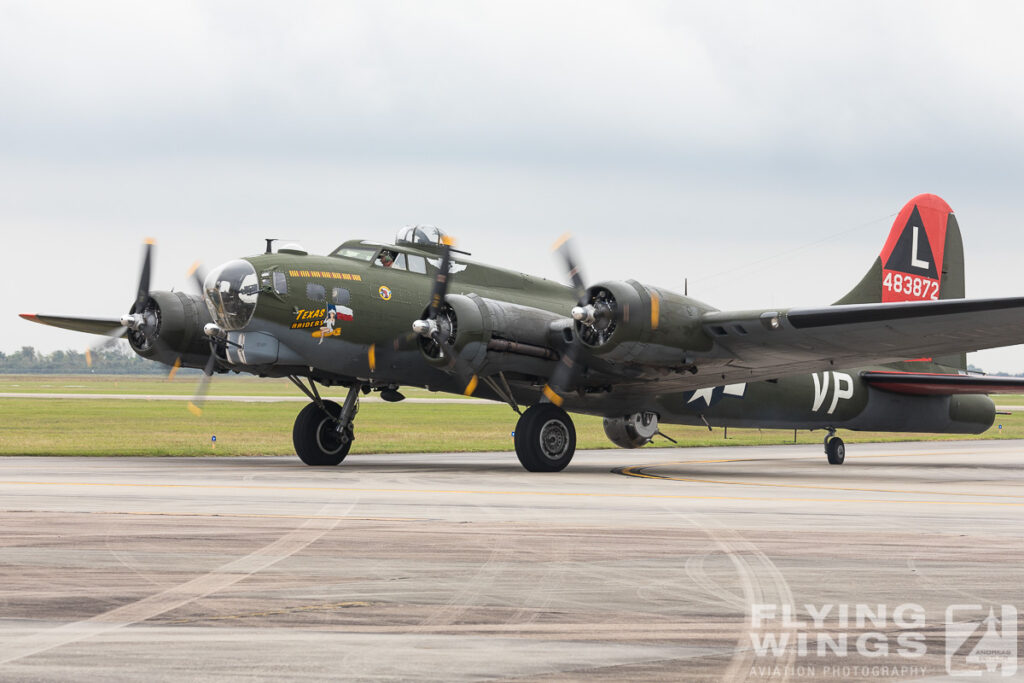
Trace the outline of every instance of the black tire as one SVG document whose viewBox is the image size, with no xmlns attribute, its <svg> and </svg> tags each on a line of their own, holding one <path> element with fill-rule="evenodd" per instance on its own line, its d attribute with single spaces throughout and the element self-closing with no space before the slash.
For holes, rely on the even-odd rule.
<svg viewBox="0 0 1024 683">
<path fill-rule="evenodd" d="M 831 437 L 826 443 L 826 453 L 829 464 L 834 465 L 842 465 L 845 459 L 845 446 L 843 440 L 838 437 Z"/>
<path fill-rule="evenodd" d="M 540 403 L 531 407 L 524 412 L 517 423 L 514 440 L 517 457 L 525 469 L 532 472 L 554 472 L 563 470 L 570 462 L 574 454 L 576 443 L 576 430 L 570 417 L 564 410 L 550 403 Z"/>
<path fill-rule="evenodd" d="M 349 452 L 354 436 L 354 432 L 351 422 L 345 430 L 344 436 L 337 431 L 335 418 L 341 414 L 341 406 L 334 401 L 324 400 L 323 404 L 333 417 L 329 417 L 317 404 L 311 403 L 304 407 L 295 420 L 293 431 L 293 443 L 297 454 L 304 464 L 311 466 L 335 466 L 341 463 Z"/>
</svg>

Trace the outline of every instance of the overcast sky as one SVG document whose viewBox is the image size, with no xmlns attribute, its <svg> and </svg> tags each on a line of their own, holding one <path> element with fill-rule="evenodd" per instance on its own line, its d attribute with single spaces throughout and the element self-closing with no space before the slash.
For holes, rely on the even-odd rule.
<svg viewBox="0 0 1024 683">
<path fill-rule="evenodd" d="M 86 348 L 95 338 L 22 322 L 19 311 L 117 317 L 131 305 L 144 237 L 158 239 L 153 288 L 184 287 L 192 260 L 215 264 L 262 250 L 264 237 L 288 238 L 322 254 L 350 237 L 388 240 L 406 223 L 436 223 L 477 259 L 562 280 L 549 246 L 565 230 L 575 234 L 587 281 L 631 277 L 681 291 L 687 277 L 691 294 L 721 309 L 832 303 L 852 287 L 877 256 L 897 210 L 916 193 L 939 193 L 955 209 L 964 233 L 969 297 L 1024 295 L 1021 273 L 1024 135 L 1024 4 L 1003 2 L 516 2 L 23 2 L 0 0 L 0 230 L 4 260 L 0 312 L 0 350 Z M 1024 348 L 973 355 L 972 361 L 990 371 L 1024 371 Z"/>
</svg>

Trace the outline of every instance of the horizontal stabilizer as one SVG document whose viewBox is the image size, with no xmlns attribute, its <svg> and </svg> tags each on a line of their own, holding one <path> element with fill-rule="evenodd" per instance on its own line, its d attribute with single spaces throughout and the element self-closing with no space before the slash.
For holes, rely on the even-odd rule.
<svg viewBox="0 0 1024 683">
<path fill-rule="evenodd" d="M 1024 393 L 1024 378 L 1016 377 L 920 373 L 883 371 L 869 371 L 862 374 L 863 379 L 870 385 L 893 393 L 936 396 L 960 394 L 993 394 Z"/>
<path fill-rule="evenodd" d="M 100 319 L 31 314 L 20 314 L 20 317 L 33 322 L 70 330 L 108 336 L 112 333 L 123 327 L 120 320 Z"/>
</svg>

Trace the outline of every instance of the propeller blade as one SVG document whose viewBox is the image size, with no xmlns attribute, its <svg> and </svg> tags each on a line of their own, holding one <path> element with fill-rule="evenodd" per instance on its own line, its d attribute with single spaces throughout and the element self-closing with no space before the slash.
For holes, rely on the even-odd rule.
<svg viewBox="0 0 1024 683">
<path fill-rule="evenodd" d="M 196 260 L 192 265 L 188 271 L 187 275 L 191 278 L 197 286 L 199 294 L 202 294 L 207 273 L 205 268 L 200 261 Z"/>
<path fill-rule="evenodd" d="M 428 311 L 428 319 L 432 320 L 436 319 L 447 292 L 450 272 L 451 260 L 451 245 L 447 243 L 444 246 L 440 267 L 436 275 Z"/>
<path fill-rule="evenodd" d="M 128 329 L 122 326 L 109 332 L 104 339 L 94 344 L 85 350 L 85 356 L 87 367 L 92 367 L 93 363 L 93 356 L 101 351 L 114 347 L 118 341 Z"/>
<path fill-rule="evenodd" d="M 582 349 L 582 343 L 577 335 L 563 354 L 547 383 L 542 390 L 544 398 L 560 407 L 564 401 L 563 396 L 571 391 L 577 363 Z"/>
<path fill-rule="evenodd" d="M 478 383 L 478 376 L 470 363 L 459 356 L 454 347 L 445 340 L 442 341 L 440 333 L 433 333 L 432 338 L 440 347 L 444 356 L 448 359 L 447 367 L 450 371 L 454 372 L 464 386 L 463 395 L 470 396 L 474 393 Z"/>
<path fill-rule="evenodd" d="M 412 351 L 416 349 L 416 342 L 421 336 L 411 331 L 399 335 L 390 342 L 386 343 L 375 343 L 370 345 L 367 354 L 367 362 L 371 373 L 376 372 L 377 367 L 386 367 L 392 359 L 393 354 L 401 352 Z"/>
<path fill-rule="evenodd" d="M 553 246 L 553 250 L 559 253 L 565 262 L 566 266 L 572 285 L 576 292 L 579 305 L 584 305 L 587 301 L 587 289 L 578 265 L 572 251 L 572 237 L 569 233 L 565 233 Z"/>
<path fill-rule="evenodd" d="M 145 249 L 143 263 L 137 293 L 134 310 L 138 312 L 142 311 L 149 297 L 152 253 L 155 241 L 151 238 L 145 240 Z"/>
<path fill-rule="evenodd" d="M 583 344 L 578 331 L 576 329 L 572 341 L 563 353 L 560 360 L 542 391 L 543 396 L 541 400 L 546 400 L 558 406 L 562 405 L 564 397 L 574 389 L 578 362 L 584 351 Z M 569 277 L 577 297 L 578 306 L 582 307 L 589 303 L 589 293 L 577 261 L 573 253 L 572 236 L 566 232 L 553 246 L 553 250 L 559 253 L 564 260 Z M 577 309 L 574 309 L 572 316 L 575 318 Z"/>
<path fill-rule="evenodd" d="M 195 416 L 201 416 L 202 412 L 202 407 L 209 389 L 210 382 L 216 365 L 217 359 L 215 354 L 211 349 L 211 354 L 203 370 L 203 374 L 193 399 L 189 401 L 187 408 Z"/>
</svg>

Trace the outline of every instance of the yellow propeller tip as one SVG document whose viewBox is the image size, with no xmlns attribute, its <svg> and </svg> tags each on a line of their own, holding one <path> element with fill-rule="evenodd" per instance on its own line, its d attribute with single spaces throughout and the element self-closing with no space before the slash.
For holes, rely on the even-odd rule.
<svg viewBox="0 0 1024 683">
<path fill-rule="evenodd" d="M 549 385 L 545 385 L 542 392 L 551 402 L 553 404 L 559 407 L 564 403 L 564 399 L 555 392 Z"/>
<path fill-rule="evenodd" d="M 465 389 L 463 393 L 466 396 L 472 396 L 478 384 L 478 377 L 474 374 L 471 378 Z"/>
<path fill-rule="evenodd" d="M 552 247 L 552 251 L 556 251 L 562 247 L 572 236 L 570 232 L 566 232 L 554 243 Z"/>
<path fill-rule="evenodd" d="M 197 406 L 194 402 L 190 401 L 188 402 L 187 407 L 190 413 L 197 417 L 201 416 L 203 410 Z"/>
<path fill-rule="evenodd" d="M 155 239 L 150 237 L 144 239 L 144 244 L 149 245 L 155 245 Z"/>
<path fill-rule="evenodd" d="M 452 237 L 448 235 L 443 235 L 441 238 L 442 244 L 449 246 L 455 246 L 456 240 Z"/>
<path fill-rule="evenodd" d="M 190 267 L 187 273 L 188 276 L 192 276 L 200 268 L 201 262 L 197 260 Z"/>
</svg>

